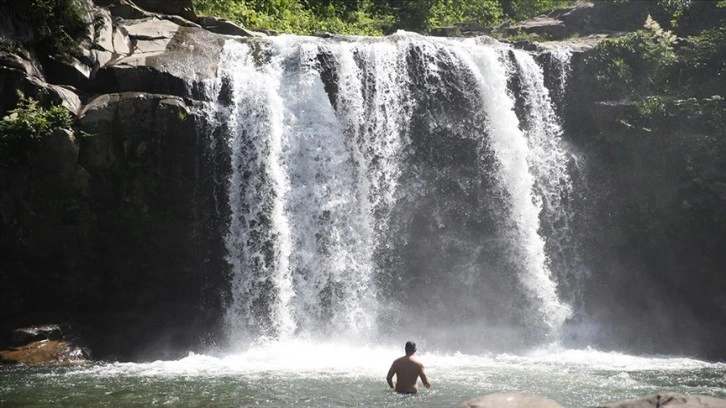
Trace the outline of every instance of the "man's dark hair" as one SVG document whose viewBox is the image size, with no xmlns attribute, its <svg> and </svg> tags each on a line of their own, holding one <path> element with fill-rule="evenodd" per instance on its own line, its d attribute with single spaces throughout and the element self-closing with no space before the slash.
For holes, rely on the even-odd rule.
<svg viewBox="0 0 726 408">
<path fill-rule="evenodd" d="M 415 342 L 411 341 L 407 341 L 405 345 L 405 351 L 408 352 L 415 352 L 416 350 L 416 346 Z"/>
</svg>

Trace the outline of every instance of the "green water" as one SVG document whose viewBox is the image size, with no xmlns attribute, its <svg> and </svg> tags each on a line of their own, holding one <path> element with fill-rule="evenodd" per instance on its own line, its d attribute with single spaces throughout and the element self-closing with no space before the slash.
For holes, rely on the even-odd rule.
<svg viewBox="0 0 726 408">
<path fill-rule="evenodd" d="M 300 346 L 286 352 L 281 349 L 265 348 L 224 356 L 191 355 L 179 361 L 160 361 L 142 364 L 112 363 L 65 367 L 0 367 L 0 407 L 137 407 L 154 406 L 189 407 L 455 407 L 465 400 L 494 391 L 513 391 L 537 393 L 552 398 L 566 407 L 594 407 L 609 401 L 632 398 L 666 390 L 726 398 L 726 364 L 671 357 L 639 357 L 593 351 L 563 351 L 520 356 L 506 355 L 473 355 L 424 353 L 420 357 L 426 364 L 433 389 L 421 391 L 417 396 L 403 396 L 391 392 L 385 382 L 385 375 L 396 350 L 378 349 L 336 349 L 325 346 Z"/>
</svg>

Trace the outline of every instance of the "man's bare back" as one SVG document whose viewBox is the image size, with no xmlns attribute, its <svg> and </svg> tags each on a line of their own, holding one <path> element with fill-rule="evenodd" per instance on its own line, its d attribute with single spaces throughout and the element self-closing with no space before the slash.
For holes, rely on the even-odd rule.
<svg viewBox="0 0 726 408">
<path fill-rule="evenodd" d="M 412 355 L 416 352 L 415 343 L 410 342 L 406 344 L 406 355 L 395 360 L 392 364 L 387 376 L 387 381 L 390 387 L 395 389 L 396 392 L 403 393 L 416 393 L 418 390 L 418 378 L 420 377 L 425 387 L 430 389 L 430 385 L 424 371 L 424 365 Z M 394 388 L 393 379 L 394 374 L 396 377 L 396 383 Z"/>
</svg>

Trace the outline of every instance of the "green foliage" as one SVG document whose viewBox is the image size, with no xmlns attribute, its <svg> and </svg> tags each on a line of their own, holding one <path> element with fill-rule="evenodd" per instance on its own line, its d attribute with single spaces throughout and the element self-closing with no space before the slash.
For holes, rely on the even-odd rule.
<svg viewBox="0 0 726 408">
<path fill-rule="evenodd" d="M 268 1 L 258 0 L 247 1 L 229 0 L 195 0 L 194 5 L 196 12 L 200 14 L 215 15 L 227 18 L 253 30 L 262 30 L 271 29 L 281 32 L 303 34 L 312 34 L 320 32 L 333 32 L 339 34 L 381 35 L 384 24 L 389 26 L 392 18 L 382 15 L 378 15 L 372 1 L 367 0 L 356 2 L 326 1 L 317 1 L 301 2 L 297 0 L 272 0 Z M 341 5 L 336 8 L 336 3 Z"/>
<path fill-rule="evenodd" d="M 646 24 L 646 28 L 619 38 L 606 39 L 599 44 L 585 63 L 594 69 L 598 92 L 605 98 L 641 97 L 656 94 L 662 89 L 662 85 L 667 81 L 672 67 L 677 60 L 673 47 L 673 42 L 675 38 L 672 33 L 662 29 L 655 21 L 649 19 Z"/>
<path fill-rule="evenodd" d="M 16 52 L 19 46 L 19 45 L 4 38 L 0 37 L 0 51 L 2 51 L 12 53 Z"/>
<path fill-rule="evenodd" d="M 594 79 L 592 89 L 599 99 L 632 99 L 637 100 L 652 96 L 667 96 L 672 99 L 701 98 L 726 94 L 726 26 L 705 29 L 684 39 L 680 39 L 675 47 L 676 37 L 672 32 L 662 29 L 654 20 L 649 19 L 644 29 L 618 38 L 606 39 L 599 44 L 587 59 L 586 64 Z"/>
<path fill-rule="evenodd" d="M 23 158 L 37 145 L 41 138 L 49 134 L 54 128 L 70 128 L 73 123 L 73 118 L 67 109 L 59 105 L 52 106 L 47 109 L 39 105 L 38 101 L 20 94 L 18 106 L 0 120 L 0 156 L 3 160 Z"/>
<path fill-rule="evenodd" d="M 7 0 L 8 9 L 12 18 L 24 25 L 34 29 L 36 38 L 32 41 L 34 46 L 47 53 L 68 53 L 78 45 L 78 39 L 84 32 L 88 22 L 84 20 L 85 11 L 81 0 L 33 0 L 29 2 L 25 0 Z"/>
<path fill-rule="evenodd" d="M 636 108 L 638 113 L 640 117 L 647 118 L 661 117 L 665 115 L 666 111 L 666 102 L 665 98 L 661 97 L 649 97 L 636 102 Z"/>
<path fill-rule="evenodd" d="M 509 18 L 516 21 L 519 21 L 528 19 L 554 9 L 571 6 L 575 1 L 561 0 L 509 0 L 507 1 L 501 1 L 504 14 Z"/>
<path fill-rule="evenodd" d="M 420 32 L 425 32 L 434 28 L 461 23 L 475 23 L 482 26 L 489 26 L 500 22 L 504 19 L 522 20 L 552 9 L 571 5 L 575 0 L 247 0 L 194 0 L 194 7 L 197 13 L 224 17 L 237 22 L 253 30 L 271 29 L 286 33 L 309 34 L 324 31 L 342 34 L 379 35 L 401 29 Z"/>
<path fill-rule="evenodd" d="M 500 22 L 503 15 L 501 5 L 496 0 L 469 1 L 465 0 L 438 0 L 431 6 L 429 17 L 426 23 L 427 28 L 446 26 L 461 22 L 474 22 L 479 24 L 485 26 Z"/>
<path fill-rule="evenodd" d="M 677 67 L 677 85 L 692 95 L 700 97 L 708 97 L 715 94 L 726 95 L 726 25 L 718 28 L 704 30 L 699 34 L 688 37 L 686 45 L 678 50 L 679 63 Z"/>
</svg>

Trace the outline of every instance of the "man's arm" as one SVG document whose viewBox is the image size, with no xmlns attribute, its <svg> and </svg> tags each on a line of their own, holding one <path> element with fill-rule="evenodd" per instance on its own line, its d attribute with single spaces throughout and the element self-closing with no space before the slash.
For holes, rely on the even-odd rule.
<svg viewBox="0 0 726 408">
<path fill-rule="evenodd" d="M 421 364 L 419 375 L 425 387 L 428 389 L 431 387 L 424 370 L 424 366 L 422 365 Z"/>
<path fill-rule="evenodd" d="M 393 377 L 395 373 L 395 361 L 391 366 L 387 375 L 387 377 L 386 379 L 390 387 L 390 388 L 394 388 L 393 379 Z"/>
</svg>

